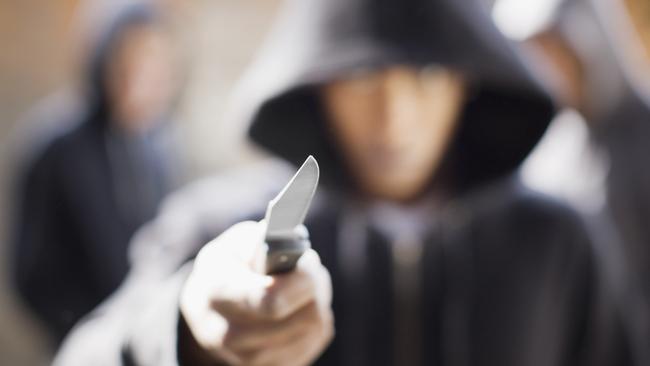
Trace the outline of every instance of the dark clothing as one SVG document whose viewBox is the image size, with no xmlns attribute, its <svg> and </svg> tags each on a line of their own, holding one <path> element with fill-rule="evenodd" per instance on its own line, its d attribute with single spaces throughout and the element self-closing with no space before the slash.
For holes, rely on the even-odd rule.
<svg viewBox="0 0 650 366">
<path fill-rule="evenodd" d="M 639 347 L 643 354 L 639 356 L 650 362 L 650 229 L 648 224 L 650 217 L 650 171 L 647 167 L 650 154 L 650 105 L 635 94 L 628 92 L 619 105 L 601 123 L 593 132 L 596 143 L 607 151 L 609 170 L 606 185 L 608 207 L 607 211 L 615 224 L 615 229 L 623 249 L 628 268 L 629 286 L 626 301 L 627 313 L 629 322 L 635 330 L 636 338 L 641 341 Z"/>
<path fill-rule="evenodd" d="M 650 172 L 647 168 L 647 159 L 650 155 L 650 146 L 647 141 L 650 136 L 650 108 L 637 96 L 629 96 L 608 119 L 609 123 L 599 131 L 595 131 L 597 141 L 608 148 L 611 167 L 608 182 L 609 199 L 612 210 L 626 242 L 630 243 L 638 252 L 631 256 L 644 263 L 650 263 L 650 232 L 646 223 L 650 215 L 650 190 L 645 188 L 650 187 Z M 644 293 L 650 294 L 650 266 L 638 263 L 635 267 L 642 272 Z"/>
<path fill-rule="evenodd" d="M 14 279 L 18 292 L 49 329 L 57 342 L 62 340 L 66 333 L 81 317 L 89 312 L 118 287 L 128 271 L 127 247 L 133 233 L 144 223 L 154 217 L 159 202 L 170 187 L 170 163 L 166 158 L 160 138 L 164 133 L 161 129 L 145 136 L 131 137 L 121 133 L 110 122 L 110 108 L 103 89 L 105 85 L 100 77 L 89 77 L 98 83 L 89 82 L 89 99 L 86 105 L 70 118 L 64 131 L 56 131 L 50 139 L 34 147 L 35 151 L 24 157 L 17 182 L 16 219 L 14 234 Z M 127 22 L 121 17 L 121 26 L 144 24 L 146 18 L 142 10 L 130 9 Z M 105 65 L 92 70 L 105 76 Z M 113 47 L 117 39 L 112 39 L 102 47 Z M 115 29 L 113 37 L 120 37 Z M 48 119 L 57 116 L 39 116 Z"/>
<path fill-rule="evenodd" d="M 322 183 L 306 221 L 312 243 L 332 275 L 336 337 L 316 365 L 547 365 L 629 365 L 626 340 L 603 275 L 606 263 L 597 258 L 579 217 L 564 205 L 525 189 L 518 183 L 516 169 L 544 131 L 554 112 L 552 103 L 521 63 L 517 51 L 496 31 L 479 4 L 470 0 L 406 1 L 368 0 L 292 0 L 267 46 L 241 88 L 241 117 L 250 123 L 252 140 L 295 166 L 311 153 L 320 161 Z M 341 156 L 331 141 L 316 86 L 360 69 L 387 66 L 397 63 L 420 68 L 433 63 L 460 70 L 468 77 L 472 91 L 461 116 L 462 122 L 439 174 L 431 181 L 450 194 L 423 213 L 424 231 L 413 237 L 389 237 L 371 217 L 373 210 L 357 193 Z M 292 169 L 275 162 L 232 175 L 203 180 L 172 196 L 161 214 L 136 235 L 132 248 L 134 270 L 122 289 L 71 334 L 56 362 L 62 365 L 101 364 L 177 365 L 178 296 L 189 267 L 182 264 L 193 257 L 204 243 L 238 220 L 261 219 L 266 204 L 288 180 Z"/>
<path fill-rule="evenodd" d="M 430 230 L 424 241 L 420 279 L 421 302 L 415 306 L 420 323 L 420 333 L 413 331 L 406 335 L 408 342 L 421 342 L 420 365 L 620 365 L 630 363 L 618 351 L 624 340 L 616 337 L 617 320 L 612 318 L 610 304 L 598 282 L 598 270 L 588 238 L 576 216 L 569 210 L 556 203 L 518 187 L 512 182 L 502 182 L 451 208 L 432 212 Z M 405 296 L 393 283 L 398 264 L 393 257 L 394 246 L 374 228 L 356 228 L 365 232 L 366 243 L 359 243 L 366 264 L 356 262 L 356 277 L 342 259 L 342 245 L 333 246 L 329 243 L 341 243 L 341 218 L 346 216 L 339 208 L 317 214 L 308 222 L 314 246 L 333 275 L 334 301 L 337 337 L 317 365 L 403 365 L 405 358 L 396 355 L 399 340 L 395 339 L 400 308 L 399 295 Z"/>
<path fill-rule="evenodd" d="M 109 160 L 107 144 L 110 139 L 104 130 L 90 124 L 83 124 L 53 141 L 30 166 L 21 185 L 22 190 L 16 234 L 15 252 L 16 258 L 15 273 L 18 289 L 28 303 L 45 322 L 57 339 L 61 339 L 79 318 L 90 311 L 119 286 L 128 270 L 127 248 L 131 237 L 137 228 L 154 216 L 158 201 L 162 199 L 167 179 L 158 168 L 149 173 L 157 176 L 154 184 L 143 188 L 155 198 L 145 201 L 137 190 L 144 182 L 133 182 L 126 192 L 116 192 L 116 180 L 130 177 L 137 181 L 138 176 L 131 171 L 128 176 L 119 176 Z M 132 211 L 120 206 L 123 199 L 139 208 Z M 139 157 L 131 156 L 131 160 L 116 162 L 124 168 Z M 152 169 L 153 161 L 140 161 L 143 169 Z M 119 197 L 125 193 L 130 197 Z"/>
<path fill-rule="evenodd" d="M 647 166 L 650 155 L 650 104 L 647 86 L 648 69 L 638 70 L 639 65 L 633 62 L 632 47 L 643 47 L 634 43 L 637 39 L 629 39 L 629 30 L 623 27 L 634 27 L 629 23 L 625 24 L 627 17 L 625 4 L 616 2 L 602 2 L 591 0 L 568 0 L 563 2 L 554 25 L 556 30 L 566 39 L 583 65 L 585 97 L 585 105 L 588 112 L 589 125 L 594 143 L 606 157 L 608 169 L 606 183 L 606 206 L 603 213 L 612 219 L 614 232 L 624 253 L 628 279 L 624 292 L 625 314 L 639 342 L 639 357 L 645 365 L 650 363 L 650 171 Z"/>
</svg>

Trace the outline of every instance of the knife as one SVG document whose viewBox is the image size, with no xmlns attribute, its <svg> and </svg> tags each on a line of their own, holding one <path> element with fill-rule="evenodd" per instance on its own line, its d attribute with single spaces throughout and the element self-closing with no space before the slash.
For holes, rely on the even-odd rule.
<svg viewBox="0 0 650 366">
<path fill-rule="evenodd" d="M 319 169 L 317 161 L 310 155 L 300 168 L 277 196 L 269 202 L 265 217 L 267 226 L 265 236 L 266 252 L 266 274 L 279 274 L 292 271 L 298 260 L 305 251 L 311 247 L 308 230 L 302 225 L 317 187 L 319 178 Z"/>
</svg>

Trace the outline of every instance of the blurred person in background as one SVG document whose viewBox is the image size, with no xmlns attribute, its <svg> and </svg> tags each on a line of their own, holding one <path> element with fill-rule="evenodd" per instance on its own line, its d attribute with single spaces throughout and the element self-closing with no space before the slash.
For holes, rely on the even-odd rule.
<svg viewBox="0 0 650 366">
<path fill-rule="evenodd" d="M 57 344 L 75 323 L 117 288 L 128 271 L 127 245 L 135 230 L 154 216 L 160 201 L 170 188 L 176 167 L 166 131 L 170 106 L 177 89 L 175 63 L 170 35 L 155 9 L 143 4 L 131 4 L 121 9 L 98 40 L 90 58 L 79 108 L 43 118 L 62 116 L 75 119 L 59 124 L 67 128 L 52 132 L 52 138 L 41 138 L 25 159 L 18 185 L 15 229 L 13 234 L 14 272 L 15 285 L 20 295 L 46 326 Z"/>
<path fill-rule="evenodd" d="M 566 0 L 561 4 L 548 28 L 533 37 L 528 42 L 539 50 L 555 92 L 564 105 L 580 112 L 587 122 L 594 148 L 604 153 L 604 160 L 607 167 L 604 191 L 606 204 L 600 213 L 612 233 L 603 235 L 605 240 L 618 243 L 622 252 L 624 271 L 620 271 L 625 282 L 620 284 L 627 323 L 638 343 L 639 357 L 645 365 L 650 363 L 650 125 L 650 2 L 643 0 Z M 609 256 L 616 256 L 616 251 L 610 251 Z M 577 179 L 591 179 L 587 176 Z"/>
<path fill-rule="evenodd" d="M 233 114 L 250 125 L 250 138 L 277 158 L 227 175 L 200 180 L 170 197 L 158 217 L 137 233 L 131 247 L 134 267 L 124 286 L 75 329 L 64 344 L 54 364 L 211 365 L 512 365 L 631 365 L 628 347 L 604 274 L 604 262 L 597 258 L 581 219 L 568 206 L 525 188 L 517 178 L 517 168 L 543 134 L 555 111 L 551 99 L 523 65 L 518 52 L 496 29 L 478 1 L 469 0 L 290 0 L 269 40 L 239 88 L 239 109 Z M 263 242 L 264 223 L 246 222 L 225 229 L 241 220 L 262 218 L 266 205 L 309 153 L 320 161 L 322 185 L 306 220 L 313 248 L 304 254 L 294 272 L 268 277 L 255 269 Z"/>
</svg>

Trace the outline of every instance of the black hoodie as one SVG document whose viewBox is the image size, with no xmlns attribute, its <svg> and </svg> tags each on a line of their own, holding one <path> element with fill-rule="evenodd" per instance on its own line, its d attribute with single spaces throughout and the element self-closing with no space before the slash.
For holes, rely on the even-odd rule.
<svg viewBox="0 0 650 366">
<path fill-rule="evenodd" d="M 516 169 L 544 131 L 554 112 L 552 103 L 523 66 L 514 48 L 497 32 L 479 3 L 468 0 L 291 0 L 270 39 L 237 92 L 239 107 L 234 115 L 251 124 L 250 135 L 258 145 L 294 165 L 312 153 L 320 161 L 323 183 L 306 221 L 312 243 L 332 275 L 337 336 L 316 365 L 486 365 L 511 366 L 534 365 L 627 365 L 625 338 L 621 336 L 617 315 L 609 300 L 605 280 L 580 219 L 566 206 L 523 188 L 516 178 Z M 436 64 L 462 71 L 471 82 L 472 93 L 462 113 L 462 124 L 444 164 L 453 178 L 447 191 L 453 192 L 443 206 L 419 208 L 418 218 L 425 229 L 416 237 L 392 238 L 374 218 L 376 210 L 359 200 L 329 134 L 316 87 L 361 68 L 377 68 L 395 64 L 418 66 Z M 197 183 L 171 197 L 160 216 L 138 233 L 132 247 L 136 270 L 126 285 L 67 341 L 57 360 L 62 366 L 122 358 L 138 364 L 177 364 L 178 295 L 189 266 L 177 269 L 208 240 L 229 225 L 244 218 L 261 219 L 265 204 L 287 180 L 291 169 L 271 164 Z M 400 239 L 415 242 L 406 253 Z"/>
<path fill-rule="evenodd" d="M 467 189 L 508 173 L 517 167 L 543 133 L 553 113 L 551 102 L 527 71 L 510 45 L 495 28 L 479 3 L 472 1 L 427 1 L 407 0 L 399 2 L 375 0 L 347 1 L 308 1 L 292 2 L 239 91 L 242 100 L 241 117 L 252 120 L 251 136 L 254 142 L 297 165 L 308 152 L 317 156 L 327 180 L 331 183 L 330 175 L 338 175 L 341 159 L 332 148 L 324 128 L 317 94 L 312 86 L 341 77 L 358 69 L 378 68 L 389 65 L 402 64 L 415 66 L 440 65 L 462 72 L 471 84 L 469 101 L 462 116 L 463 122 L 449 159 L 454 171 L 456 190 Z"/>
<path fill-rule="evenodd" d="M 158 20 L 151 8 L 141 5 L 133 5 L 121 10 L 97 44 L 87 69 L 84 105 L 77 112 L 65 117 L 67 129 L 57 132 L 47 141 L 31 147 L 34 152 L 23 157 L 23 165 L 16 189 L 18 193 L 13 247 L 15 263 L 13 268 L 15 285 L 19 293 L 48 329 L 58 343 L 75 323 L 117 288 L 128 271 L 127 248 L 130 238 L 137 228 L 154 216 L 158 203 L 169 188 L 169 176 L 171 163 L 164 154 L 169 153 L 161 142 L 162 128 L 145 136 L 133 136 L 120 132 L 110 120 L 111 115 L 106 82 L 108 63 L 128 27 L 155 24 Z M 37 116 L 44 120 L 34 121 L 41 124 L 58 116 Z"/>
<path fill-rule="evenodd" d="M 639 357 L 645 365 L 650 363 L 650 224 L 650 171 L 648 164 L 650 153 L 650 75 L 643 47 L 627 12 L 625 1 L 565 0 L 561 4 L 553 23 L 554 28 L 567 42 L 582 64 L 583 74 L 584 104 L 588 112 L 589 126 L 593 141 L 606 156 L 607 165 L 606 196 L 607 205 L 603 209 L 602 215 L 613 218 L 613 232 L 625 254 L 627 275 L 625 286 L 619 286 L 628 292 L 624 302 L 626 317 L 638 340 Z"/>
</svg>

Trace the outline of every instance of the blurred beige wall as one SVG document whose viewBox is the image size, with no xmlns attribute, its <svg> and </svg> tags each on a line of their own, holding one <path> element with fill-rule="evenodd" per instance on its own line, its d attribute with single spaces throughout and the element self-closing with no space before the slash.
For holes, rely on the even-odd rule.
<svg viewBox="0 0 650 366">
<path fill-rule="evenodd" d="M 184 27 L 187 46 L 193 50 L 187 60 L 190 72 L 186 93 L 179 109 L 178 121 L 187 127 L 179 130 L 184 134 L 183 140 L 192 147 L 186 150 L 190 161 L 193 165 L 193 173 L 199 175 L 208 173 L 212 170 L 231 166 L 251 159 L 252 155 L 240 149 L 237 141 L 233 139 L 235 129 L 224 121 L 224 113 L 227 109 L 228 99 L 234 85 L 252 58 L 267 31 L 280 4 L 280 0 L 218 0 L 206 0 L 188 10 L 184 21 L 180 19 L 180 24 L 193 25 Z"/>
<path fill-rule="evenodd" d="M 0 310 L 0 363 L 8 365 L 35 365 L 46 364 L 48 359 L 47 344 L 38 327 L 11 292 L 8 282 L 8 261 L 7 224 L 11 221 L 7 208 L 11 196 L 7 183 L 13 178 L 9 151 L 16 143 L 14 131 L 21 129 L 18 122 L 33 105 L 57 90 L 74 84 L 76 68 L 84 35 L 77 23 L 80 14 L 86 14 L 85 8 L 110 0 L 85 0 L 0 0 L 0 193 Z M 192 175 L 200 175 L 251 159 L 251 155 L 237 150 L 239 145 L 231 139 L 233 127 L 222 123 L 229 93 L 263 37 L 278 6 L 280 0 L 164 0 L 163 5 L 169 12 L 178 31 L 188 68 L 186 92 L 178 108 L 177 120 L 185 157 L 189 161 Z"/>
<path fill-rule="evenodd" d="M 20 115 L 26 111 L 32 103 L 69 79 L 70 46 L 68 30 L 75 3 L 70 1 L 0 0 L 0 176 L 0 208 L 0 238 L 6 238 L 7 225 L 10 221 L 6 208 L 8 200 L 7 192 L 8 172 L 9 139 L 10 133 Z M 32 365 L 45 364 L 47 359 L 46 344 L 37 326 L 14 298 L 7 280 L 8 252 L 7 241 L 2 239 L 0 247 L 0 335 L 0 357 L 5 365 Z"/>
</svg>

